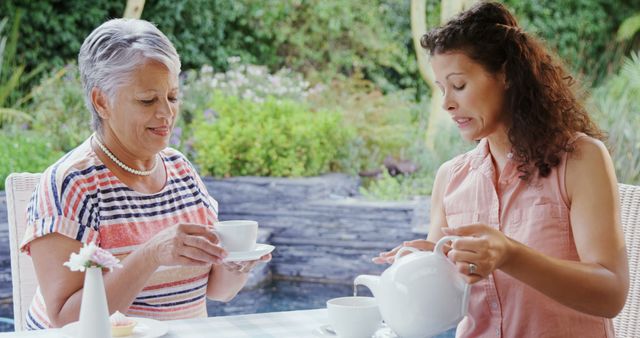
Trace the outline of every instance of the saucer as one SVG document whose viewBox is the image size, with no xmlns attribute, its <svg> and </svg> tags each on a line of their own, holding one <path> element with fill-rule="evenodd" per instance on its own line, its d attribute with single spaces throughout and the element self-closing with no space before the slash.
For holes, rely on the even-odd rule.
<svg viewBox="0 0 640 338">
<path fill-rule="evenodd" d="M 256 260 L 274 250 L 275 248 L 273 245 L 257 243 L 253 250 L 249 251 L 235 252 L 229 252 L 228 256 L 222 261 L 226 262 L 238 262 L 243 261 Z"/>
<path fill-rule="evenodd" d="M 127 338 L 154 338 L 164 336 L 168 331 L 168 324 L 164 322 L 148 318 L 130 317 L 131 319 L 136 321 L 137 323 L 133 330 L 132 334 L 124 337 Z M 78 321 L 70 323 L 61 328 L 61 330 L 66 337 L 74 338 L 78 338 L 79 323 Z"/>
<path fill-rule="evenodd" d="M 330 325 L 326 324 L 328 325 L 323 325 L 314 329 L 312 332 L 315 337 L 328 338 L 332 337 L 333 338 L 340 338 L 333 330 Z M 399 338 L 387 325 L 383 324 L 370 338 Z"/>
</svg>

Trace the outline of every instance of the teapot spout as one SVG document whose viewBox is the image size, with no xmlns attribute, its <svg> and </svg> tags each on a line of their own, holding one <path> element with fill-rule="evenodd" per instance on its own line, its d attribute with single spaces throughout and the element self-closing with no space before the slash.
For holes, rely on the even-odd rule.
<svg viewBox="0 0 640 338">
<path fill-rule="evenodd" d="M 359 285 L 363 285 L 370 289 L 370 290 L 375 298 L 377 293 L 380 277 L 379 276 L 369 275 L 360 275 L 355 278 L 354 283 L 354 290 Z"/>
</svg>

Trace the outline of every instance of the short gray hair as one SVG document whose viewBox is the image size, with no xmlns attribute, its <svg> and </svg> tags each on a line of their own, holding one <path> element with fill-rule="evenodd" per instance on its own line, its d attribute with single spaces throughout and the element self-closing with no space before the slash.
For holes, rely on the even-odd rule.
<svg viewBox="0 0 640 338">
<path fill-rule="evenodd" d="M 148 21 L 135 19 L 112 19 L 99 26 L 86 38 L 81 47 L 78 57 L 78 63 L 84 91 L 86 105 L 92 115 L 92 129 L 99 133 L 102 123 L 101 119 L 92 103 L 91 94 L 92 89 L 96 87 L 105 92 L 110 102 L 114 100 L 118 87 L 126 83 L 134 70 L 149 59 L 163 63 L 173 74 L 179 75 L 181 66 L 179 56 L 175 48 L 167 37 L 156 27 Z"/>
</svg>

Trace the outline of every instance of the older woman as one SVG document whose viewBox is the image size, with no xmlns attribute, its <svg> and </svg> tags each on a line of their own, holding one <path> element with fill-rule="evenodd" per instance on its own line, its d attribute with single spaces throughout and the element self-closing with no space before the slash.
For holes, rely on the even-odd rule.
<svg viewBox="0 0 640 338">
<path fill-rule="evenodd" d="M 422 37 L 422 44 L 432 56 L 431 64 L 444 98 L 444 107 L 466 140 L 479 141 L 476 148 L 443 164 L 437 173 L 432 196 L 431 225 L 427 240 L 415 240 L 404 244 L 427 250 L 445 234 L 463 236 L 453 243 L 448 255 L 472 286 L 468 313 L 476 325 L 464 321 L 458 328 L 458 337 L 614 337 L 611 319 L 624 307 L 629 279 L 624 240 L 619 218 L 616 177 L 610 156 L 600 139 L 602 135 L 572 93 L 568 75 L 536 39 L 522 30 L 514 17 L 503 5 L 493 2 L 482 2 Z M 392 260 L 393 251 L 381 254 L 373 260 L 381 263 Z"/>
<path fill-rule="evenodd" d="M 142 20 L 115 19 L 102 24 L 85 39 L 79 54 L 79 66 L 84 88 L 86 104 L 92 114 L 94 134 L 81 145 L 67 154 L 45 171 L 30 203 L 28 214 L 28 228 L 21 248 L 32 255 L 39 283 L 39 287 L 29 310 L 27 324 L 29 329 L 58 327 L 78 319 L 84 275 L 69 270 L 61 265 L 86 242 L 93 242 L 121 258 L 123 268 L 103 274 L 110 312 L 120 311 L 132 315 L 163 320 L 206 316 L 206 297 L 220 301 L 227 301 L 234 297 L 247 280 L 247 273 L 258 261 L 238 263 L 223 263 L 226 254 L 209 228 L 217 219 L 217 202 L 212 198 L 192 165 L 181 153 L 167 147 L 179 111 L 179 83 L 180 61 L 177 52 L 166 36 L 150 23 Z M 259 260 L 268 261 L 271 255 L 265 255 Z"/>
</svg>

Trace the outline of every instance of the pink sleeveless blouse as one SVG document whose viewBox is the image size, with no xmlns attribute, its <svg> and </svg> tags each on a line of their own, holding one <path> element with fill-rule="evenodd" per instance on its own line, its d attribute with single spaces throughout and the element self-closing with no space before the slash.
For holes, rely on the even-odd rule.
<svg viewBox="0 0 640 338">
<path fill-rule="evenodd" d="M 547 178 L 534 178 L 528 183 L 520 180 L 516 162 L 509 159 L 500 177 L 494 179 L 495 171 L 487 140 L 483 138 L 476 148 L 451 160 L 451 175 L 444 194 L 444 207 L 448 226 L 453 228 L 474 223 L 483 223 L 501 231 L 511 238 L 549 256 L 567 260 L 579 260 L 572 233 L 569 214 L 570 206 L 565 187 L 565 177 L 567 154 L 562 157 L 561 164 L 553 169 Z M 463 320 L 458 327 L 457 337 L 529 337 L 533 338 L 550 337 L 614 337 L 612 320 L 581 313 L 557 302 L 525 284 L 498 270 L 487 278 L 473 285 L 470 293 L 469 315 L 473 320 Z M 582 134 L 577 137 L 588 137 Z"/>
</svg>

